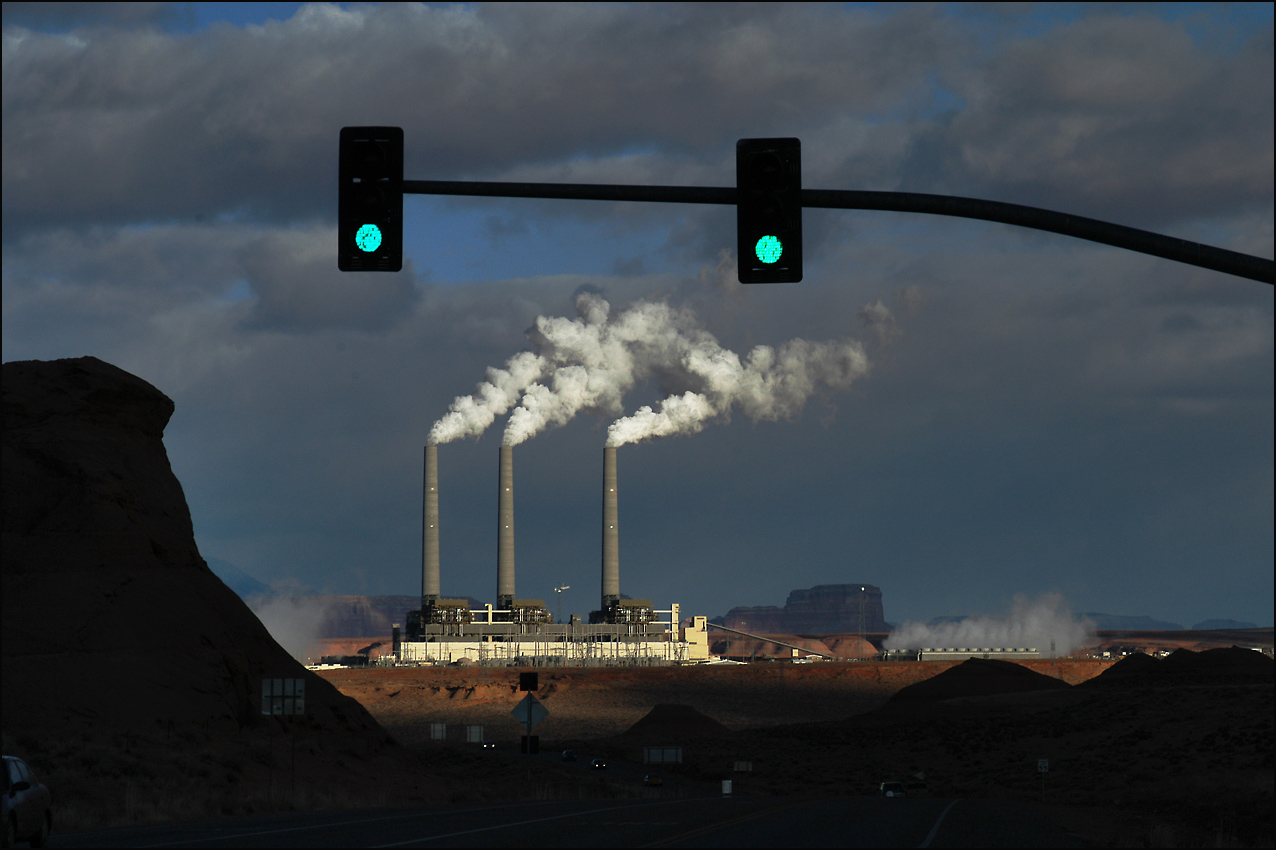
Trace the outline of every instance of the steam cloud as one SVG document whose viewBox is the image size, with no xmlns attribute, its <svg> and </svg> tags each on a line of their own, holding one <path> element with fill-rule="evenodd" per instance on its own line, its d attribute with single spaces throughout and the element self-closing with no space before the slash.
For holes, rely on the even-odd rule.
<svg viewBox="0 0 1276 850">
<path fill-rule="evenodd" d="M 296 660 L 305 663 L 314 650 L 322 632 L 323 625 L 335 603 L 322 597 L 306 596 L 255 596 L 249 602 L 251 609 L 277 642 Z"/>
<path fill-rule="evenodd" d="M 854 340 L 817 342 L 795 339 L 776 348 L 757 345 L 744 358 L 722 347 L 713 335 L 699 326 L 691 310 L 640 301 L 613 319 L 609 303 L 597 294 L 583 291 L 576 298 L 577 319 L 538 317 L 527 334 L 536 351 L 517 354 L 502 368 L 489 368 L 487 378 L 472 395 L 458 397 L 429 433 L 432 445 L 479 435 L 512 407 L 502 443 L 512 447 L 551 427 L 562 426 L 583 411 L 618 417 L 623 413 L 623 397 L 637 383 L 656 376 L 670 394 L 653 409 L 650 405 L 612 423 L 608 431 L 607 446 L 616 446 L 656 437 L 697 433 L 713 418 L 727 418 L 735 407 L 754 420 L 774 420 L 795 417 L 814 393 L 822 390 L 841 391 L 870 370 L 862 344 Z M 880 301 L 866 308 L 860 317 L 873 328 L 894 324 L 889 311 Z"/>
<path fill-rule="evenodd" d="M 1095 630 L 1094 622 L 1075 617 L 1059 594 L 1045 594 L 1032 601 L 1020 594 L 1015 597 L 1010 612 L 1005 617 L 972 617 L 961 621 L 931 625 L 909 622 L 894 631 L 884 642 L 885 649 L 958 648 L 1037 648 L 1044 657 L 1049 656 L 1053 639 L 1056 656 L 1064 656 L 1084 645 Z"/>
</svg>

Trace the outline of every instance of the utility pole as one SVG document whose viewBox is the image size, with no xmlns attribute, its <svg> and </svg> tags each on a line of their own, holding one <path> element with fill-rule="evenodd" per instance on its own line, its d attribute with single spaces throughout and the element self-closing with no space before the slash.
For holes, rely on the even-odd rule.
<svg viewBox="0 0 1276 850">
<path fill-rule="evenodd" d="M 562 625 L 561 599 L 561 595 L 563 591 L 570 589 L 570 585 L 562 585 L 554 589 L 557 595 L 558 622 Z"/>
</svg>

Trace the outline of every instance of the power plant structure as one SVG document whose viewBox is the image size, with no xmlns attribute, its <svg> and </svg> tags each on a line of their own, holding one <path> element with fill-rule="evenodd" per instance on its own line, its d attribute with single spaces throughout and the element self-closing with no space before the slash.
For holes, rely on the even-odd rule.
<svg viewBox="0 0 1276 850">
<path fill-rule="evenodd" d="M 590 613 L 588 624 L 573 616 L 569 623 L 556 623 L 543 599 L 518 599 L 515 590 L 515 553 L 512 446 L 500 446 L 498 472 L 496 604 L 473 610 L 468 599 L 442 598 L 440 592 L 438 447 L 430 444 L 424 451 L 421 608 L 406 613 L 406 633 L 401 641 L 396 628 L 394 644 L 395 663 L 413 665 L 470 663 L 484 665 L 550 666 L 623 665 L 637 666 L 708 661 L 707 617 L 694 617 L 692 627 L 680 629 L 680 606 L 674 602 L 669 609 L 654 610 L 650 600 L 624 598 L 620 592 L 616 448 L 604 448 L 601 594 L 599 609 Z"/>
</svg>

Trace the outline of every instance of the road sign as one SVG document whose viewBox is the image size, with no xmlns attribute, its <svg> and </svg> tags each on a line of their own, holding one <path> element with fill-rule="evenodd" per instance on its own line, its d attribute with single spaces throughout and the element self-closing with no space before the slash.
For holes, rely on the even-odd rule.
<svg viewBox="0 0 1276 850">
<path fill-rule="evenodd" d="M 525 725 L 529 731 L 545 719 L 549 712 L 532 693 L 528 693 L 524 698 L 511 712 L 512 716 L 521 724 Z"/>
<path fill-rule="evenodd" d="M 1038 759 L 1038 771 L 1042 773 L 1048 772 L 1049 763 L 1048 759 Z"/>
</svg>

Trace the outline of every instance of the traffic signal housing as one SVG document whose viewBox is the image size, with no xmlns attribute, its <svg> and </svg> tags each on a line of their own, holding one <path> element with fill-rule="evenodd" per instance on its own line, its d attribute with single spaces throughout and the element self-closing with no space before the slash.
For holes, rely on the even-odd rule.
<svg viewBox="0 0 1276 850">
<path fill-rule="evenodd" d="M 800 140 L 796 138 L 769 138 L 765 139 L 742 139 L 737 141 L 737 210 L 738 278 L 741 283 L 780 283 L 802 281 L 802 217 Z"/>
<path fill-rule="evenodd" d="M 343 127 L 340 133 L 339 162 L 339 249 L 338 266 L 341 271 L 400 271 L 402 267 L 403 226 L 402 219 L 404 136 L 400 127 Z"/>
</svg>

